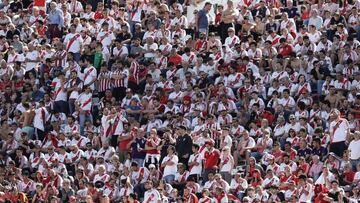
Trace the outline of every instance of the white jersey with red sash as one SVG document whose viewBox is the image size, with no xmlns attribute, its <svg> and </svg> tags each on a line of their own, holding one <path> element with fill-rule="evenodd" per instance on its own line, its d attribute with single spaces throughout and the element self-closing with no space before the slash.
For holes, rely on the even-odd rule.
<svg viewBox="0 0 360 203">
<path fill-rule="evenodd" d="M 310 85 L 307 83 L 303 83 L 305 84 L 299 84 L 298 88 L 297 95 L 299 95 L 305 92 L 310 93 L 311 91 Z"/>
<path fill-rule="evenodd" d="M 345 119 L 340 118 L 336 120 L 331 122 L 330 125 L 329 131 L 330 133 L 330 139 L 331 143 L 340 142 L 345 141 L 346 139 L 349 128 L 349 124 L 347 120 Z"/>
<path fill-rule="evenodd" d="M 60 82 L 61 83 L 57 83 L 55 88 L 54 89 L 54 101 L 67 101 L 67 92 L 65 90 L 65 84 L 64 84 Z"/>
<path fill-rule="evenodd" d="M 35 110 L 35 114 L 33 122 L 34 127 L 42 131 L 46 130 L 45 129 L 45 126 L 47 119 L 49 115 L 49 114 L 46 108 L 45 107 L 41 107 Z"/>
<path fill-rule="evenodd" d="M 238 36 L 229 37 L 231 36 L 227 37 L 225 41 L 225 46 L 226 44 L 229 48 L 233 48 L 235 45 L 236 44 L 240 43 L 240 40 Z"/>
<path fill-rule="evenodd" d="M 96 69 L 92 66 L 85 68 L 83 75 L 83 79 L 84 85 L 90 85 L 90 87 L 93 91 L 95 86 L 93 80 L 94 82 L 97 78 L 97 73 Z"/>
<path fill-rule="evenodd" d="M 92 107 L 92 93 L 88 93 L 87 95 L 84 91 L 84 93 L 80 94 L 77 100 L 76 101 L 80 107 L 80 110 L 82 110 L 86 112 L 90 112 Z"/>
<path fill-rule="evenodd" d="M 161 69 L 165 69 L 167 66 L 167 57 L 163 56 L 155 58 L 155 62 L 157 66 L 157 68 Z"/>
<path fill-rule="evenodd" d="M 111 31 L 103 31 L 99 33 L 97 37 L 97 40 L 101 42 L 104 47 L 109 47 L 111 44 L 114 39 L 115 41 L 115 37 L 113 32 Z"/>
<path fill-rule="evenodd" d="M 81 89 L 83 88 L 83 82 L 78 78 L 73 79 L 69 80 L 66 84 L 66 88 L 70 88 L 77 87 Z M 74 91 L 71 91 L 69 98 L 69 100 L 76 100 L 78 98 L 79 94 L 77 90 L 72 90 Z"/>
<path fill-rule="evenodd" d="M 159 193 L 156 189 L 152 189 L 147 191 L 146 191 L 144 195 L 144 199 L 143 203 L 159 203 L 157 202 L 161 201 L 161 197 Z"/>
<path fill-rule="evenodd" d="M 95 175 L 93 182 L 96 183 L 98 181 L 104 182 L 105 183 L 109 181 L 110 177 L 108 174 L 104 174 L 102 175 L 99 174 Z"/>
<path fill-rule="evenodd" d="M 65 38 L 64 42 L 67 43 L 66 47 L 66 51 L 69 52 L 74 53 L 78 53 L 82 50 L 80 50 L 82 42 L 83 42 L 81 35 L 78 33 L 75 34 L 69 33 Z"/>
<path fill-rule="evenodd" d="M 83 156 L 83 151 L 79 149 L 78 148 L 77 152 L 75 152 L 71 151 L 68 155 L 68 158 L 72 163 L 79 162 L 81 157 Z M 78 141 L 78 144 L 81 144 L 81 142 L 79 143 Z"/>
</svg>

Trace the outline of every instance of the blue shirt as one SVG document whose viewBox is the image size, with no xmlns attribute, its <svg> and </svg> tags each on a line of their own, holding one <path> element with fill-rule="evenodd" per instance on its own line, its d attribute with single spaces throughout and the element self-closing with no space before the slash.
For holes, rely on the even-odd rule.
<svg viewBox="0 0 360 203">
<path fill-rule="evenodd" d="M 50 11 L 48 15 L 48 20 L 49 24 L 53 24 L 60 25 L 62 28 L 64 25 L 64 21 L 63 12 L 61 10 L 57 9 Z"/>
<path fill-rule="evenodd" d="M 205 9 L 203 9 L 199 11 L 198 14 L 198 23 L 199 29 L 204 29 L 208 28 L 209 24 L 209 22 L 207 12 Z"/>
</svg>

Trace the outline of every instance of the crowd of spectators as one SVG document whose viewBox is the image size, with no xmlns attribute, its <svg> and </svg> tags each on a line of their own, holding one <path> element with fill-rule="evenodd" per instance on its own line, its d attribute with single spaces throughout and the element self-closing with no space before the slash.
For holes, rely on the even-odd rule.
<svg viewBox="0 0 360 203">
<path fill-rule="evenodd" d="M 60 0 L 46 1 L 44 7 L 38 6 L 43 0 L 0 0 L 0 202 L 64 203 L 68 202 L 95 203 L 226 203 L 230 202 L 273 203 L 285 202 L 298 203 L 358 203 L 360 199 L 360 0 L 131 0 Z"/>
</svg>

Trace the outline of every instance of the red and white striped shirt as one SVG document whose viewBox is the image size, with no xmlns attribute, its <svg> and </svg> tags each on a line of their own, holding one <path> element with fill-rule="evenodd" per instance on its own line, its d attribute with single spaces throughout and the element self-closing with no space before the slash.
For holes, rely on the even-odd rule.
<svg viewBox="0 0 360 203">
<path fill-rule="evenodd" d="M 112 86 L 116 88 L 121 87 L 127 87 L 128 83 L 128 76 L 129 74 L 128 70 L 116 70 L 112 72 L 112 75 L 122 75 L 125 77 L 121 79 L 112 79 Z"/>
<path fill-rule="evenodd" d="M 60 57 L 60 59 L 57 59 L 53 62 L 55 62 L 55 66 L 58 67 L 65 67 L 66 63 L 66 57 L 67 53 L 64 49 L 63 51 L 57 51 L 54 53 L 54 57 Z"/>
<path fill-rule="evenodd" d="M 109 71 L 105 72 L 101 72 L 98 76 L 98 90 L 99 92 L 103 92 L 109 89 L 110 89 L 111 85 L 111 72 Z"/>
</svg>

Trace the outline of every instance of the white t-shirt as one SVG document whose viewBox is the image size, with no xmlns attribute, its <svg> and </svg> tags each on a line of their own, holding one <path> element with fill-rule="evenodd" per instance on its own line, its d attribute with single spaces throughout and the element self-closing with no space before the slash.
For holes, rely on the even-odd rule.
<svg viewBox="0 0 360 203">
<path fill-rule="evenodd" d="M 349 128 L 349 124 L 347 120 L 345 119 L 341 119 L 337 121 L 332 121 L 330 124 L 330 129 L 329 127 L 330 135 L 334 135 L 333 136 L 332 142 L 338 142 L 345 141 L 346 139 L 347 133 Z"/>
<path fill-rule="evenodd" d="M 151 203 L 159 203 L 157 202 L 161 201 L 161 197 L 158 191 L 154 189 L 150 190 L 149 190 L 145 192 L 144 197 L 144 202 Z"/>
<path fill-rule="evenodd" d="M 350 150 L 350 159 L 355 160 L 359 159 L 360 157 L 360 139 L 356 140 L 354 140 L 350 142 L 348 149 Z"/>
<path fill-rule="evenodd" d="M 78 33 L 71 33 L 67 34 L 64 40 L 65 45 L 66 43 L 66 48 L 68 51 L 69 52 L 74 53 L 78 53 L 80 52 L 80 48 L 83 42 L 83 40 L 80 34 Z M 70 43 L 71 41 L 71 45 Z"/>
<path fill-rule="evenodd" d="M 178 156 L 176 155 L 172 155 L 170 156 L 168 155 L 163 159 L 162 164 L 168 161 L 170 161 L 174 163 L 171 165 L 166 165 L 164 168 L 163 176 L 165 177 L 166 176 L 171 175 L 175 175 L 177 171 L 177 166 L 179 159 L 178 161 Z"/>
<path fill-rule="evenodd" d="M 38 51 L 34 50 L 32 51 L 30 53 L 30 51 L 25 55 L 25 59 L 34 60 L 36 60 L 39 56 L 39 55 Z M 35 68 L 36 68 L 36 67 L 38 63 L 36 62 L 26 62 L 26 71 L 30 71 Z"/>
<path fill-rule="evenodd" d="M 192 166 L 189 170 L 190 170 L 189 174 L 191 175 L 196 174 L 201 174 L 202 170 L 202 156 L 199 154 L 192 154 L 191 156 L 190 154 L 189 162 L 196 162 L 199 164 L 197 165 Z"/>
</svg>

